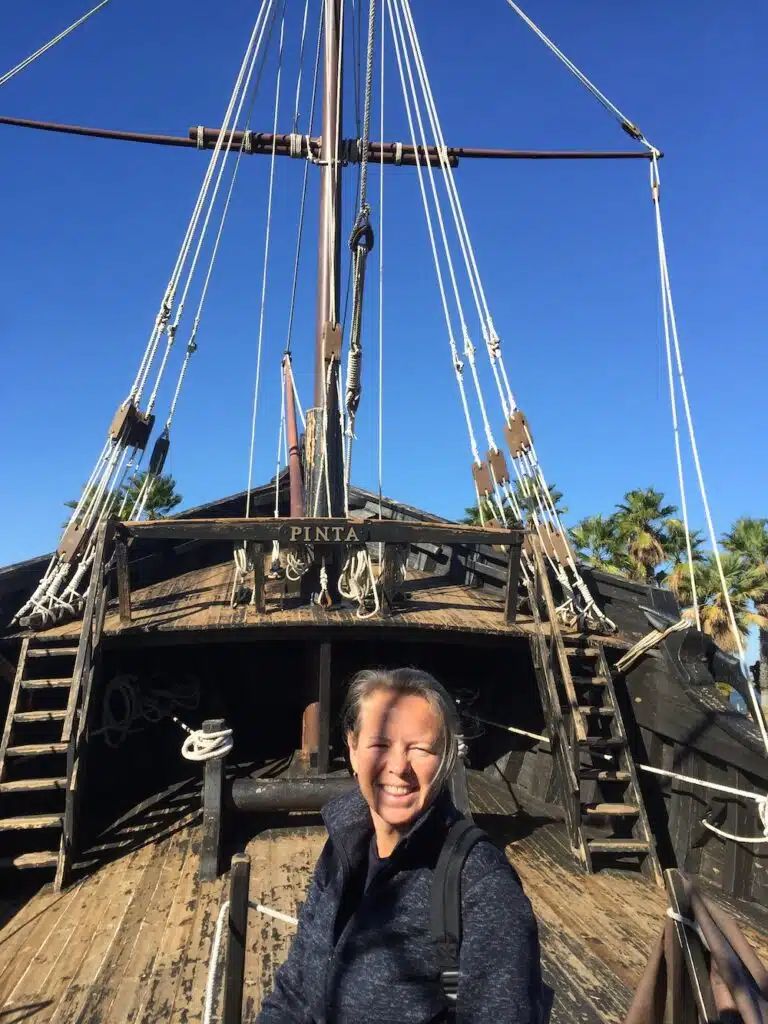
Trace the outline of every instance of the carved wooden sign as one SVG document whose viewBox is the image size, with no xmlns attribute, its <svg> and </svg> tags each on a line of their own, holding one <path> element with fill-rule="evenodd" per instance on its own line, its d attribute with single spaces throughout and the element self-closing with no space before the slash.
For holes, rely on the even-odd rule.
<svg viewBox="0 0 768 1024">
<path fill-rule="evenodd" d="M 345 523 L 341 525 L 329 525 L 313 523 L 305 525 L 281 526 L 279 539 L 286 540 L 292 543 L 328 543 L 333 542 L 356 543 L 362 543 L 364 540 L 362 528 Z"/>
</svg>

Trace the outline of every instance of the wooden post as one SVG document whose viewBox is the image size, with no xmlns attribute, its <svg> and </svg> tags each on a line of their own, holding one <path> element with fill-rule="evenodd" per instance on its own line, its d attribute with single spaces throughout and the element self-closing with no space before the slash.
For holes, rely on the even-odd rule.
<svg viewBox="0 0 768 1024">
<path fill-rule="evenodd" d="M 266 611 L 265 596 L 265 577 L 264 554 L 264 546 L 257 543 L 254 555 L 254 586 L 253 603 L 257 612 L 262 614 Z"/>
<path fill-rule="evenodd" d="M 229 922 L 227 951 L 225 963 L 223 1024 L 241 1024 L 248 910 L 250 870 L 250 860 L 247 855 L 239 854 L 232 857 L 231 866 L 229 906 Z"/>
<path fill-rule="evenodd" d="M 324 642 L 319 645 L 318 656 L 318 690 L 319 712 L 318 747 L 317 770 L 320 775 L 327 774 L 329 770 L 330 748 L 331 680 L 331 643 Z"/>
<path fill-rule="evenodd" d="M 517 599 L 521 558 L 522 538 L 518 538 L 515 543 L 510 545 L 508 553 L 508 569 L 505 599 L 505 622 L 512 625 L 515 621 L 517 612 Z"/>
<path fill-rule="evenodd" d="M 214 881 L 219 872 L 221 823 L 224 771 L 224 757 L 216 757 L 205 761 L 203 791 L 203 832 L 200 857 L 199 877 L 201 881 Z M 225 720 L 220 719 L 204 721 L 202 727 L 204 733 L 218 732 L 226 728 Z"/>
<path fill-rule="evenodd" d="M 130 584 L 130 579 L 127 548 L 125 537 L 121 532 L 117 530 L 115 538 L 115 547 L 120 626 L 130 625 L 132 620 Z"/>
</svg>

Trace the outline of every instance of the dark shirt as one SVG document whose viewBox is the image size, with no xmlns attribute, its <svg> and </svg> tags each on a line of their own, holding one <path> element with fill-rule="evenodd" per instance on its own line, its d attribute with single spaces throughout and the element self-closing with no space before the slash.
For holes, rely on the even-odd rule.
<svg viewBox="0 0 768 1024">
<path fill-rule="evenodd" d="M 322 812 L 330 836 L 317 865 L 289 955 L 276 976 L 274 990 L 262 1004 L 260 1024 L 431 1024 L 442 1019 L 447 1004 L 440 984 L 437 951 L 430 931 L 429 916 L 432 875 L 450 825 L 460 816 L 447 798 L 440 798 L 399 842 L 389 858 L 380 858 L 372 846 L 373 826 L 369 810 L 358 789 L 333 800 Z M 460 952 L 457 1010 L 459 1024 L 537 1024 L 541 1019 L 542 989 L 537 928 L 531 907 L 506 856 L 489 842 L 479 842 L 470 852 L 461 875 L 462 942 Z"/>
</svg>

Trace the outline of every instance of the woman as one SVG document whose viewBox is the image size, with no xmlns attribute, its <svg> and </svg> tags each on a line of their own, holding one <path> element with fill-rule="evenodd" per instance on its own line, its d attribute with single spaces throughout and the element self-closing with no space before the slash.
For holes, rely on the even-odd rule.
<svg viewBox="0 0 768 1024">
<path fill-rule="evenodd" d="M 429 923 L 431 879 L 450 826 L 460 818 L 447 793 L 446 784 L 458 756 L 459 724 L 453 702 L 443 687 L 429 674 L 412 669 L 359 672 L 350 687 L 342 720 L 357 788 L 330 802 L 322 812 L 329 838 L 320 857 L 287 961 L 277 973 L 274 990 L 264 1002 L 259 1020 L 263 1024 L 391 1024 L 425 1024 L 447 1019 L 448 1003 L 440 982 L 440 967 Z M 461 941 L 456 1009 L 458 1021 L 535 1024 L 541 1019 L 541 982 L 536 921 L 517 877 L 503 853 L 486 841 L 473 846 L 461 872 Z"/>
</svg>

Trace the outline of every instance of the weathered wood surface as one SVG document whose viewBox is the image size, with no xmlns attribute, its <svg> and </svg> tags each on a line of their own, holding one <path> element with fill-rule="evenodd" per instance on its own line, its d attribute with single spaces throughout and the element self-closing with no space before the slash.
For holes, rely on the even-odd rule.
<svg viewBox="0 0 768 1024">
<path fill-rule="evenodd" d="M 359 620 L 352 605 L 328 611 L 316 604 L 305 604 L 283 599 L 280 582 L 268 581 L 266 585 L 266 611 L 260 614 L 249 602 L 231 608 L 230 599 L 235 570 L 233 561 L 194 570 L 134 591 L 132 595 L 132 625 L 127 629 L 121 626 L 118 609 L 114 602 L 110 606 L 104 626 L 105 636 L 177 633 L 182 637 L 204 630 L 226 631 L 247 628 L 304 627 L 441 631 L 473 635 L 528 636 L 536 629 L 530 616 L 518 614 L 515 623 L 505 623 L 503 595 L 451 583 L 446 579 L 414 570 L 408 570 L 408 579 L 402 588 L 409 597 L 392 616 Z M 81 625 L 75 621 L 43 631 L 40 635 L 49 640 L 79 635 Z M 620 638 L 600 638 L 606 643 L 623 648 L 628 645 Z"/>
<path fill-rule="evenodd" d="M 158 841 L 144 843 L 57 896 L 47 886 L 24 905 L 0 904 L 0 1019 L 72 1024 L 76 1021 L 142 1022 L 165 1021 L 188 1024 L 201 1020 L 210 954 L 217 917 L 230 888 L 227 875 L 207 884 L 197 880 L 200 826 L 185 824 Z M 663 925 L 665 894 L 640 878 L 611 873 L 587 876 L 574 865 L 563 825 L 548 806 L 532 800 L 516 815 L 518 791 L 472 771 L 469 786 L 474 817 L 506 850 L 533 904 L 539 922 L 545 978 L 556 990 L 552 1024 L 621 1024 L 653 944 Z M 255 910 L 257 902 L 294 916 L 304 898 L 325 834 L 316 816 L 296 817 L 293 828 L 263 830 L 246 845 L 252 862 L 243 1001 L 246 1020 L 253 1020 L 278 967 L 287 954 L 294 932 L 293 926 Z M 724 901 L 710 892 L 733 913 L 760 957 L 768 962 L 768 914 L 739 901 Z M 220 993 L 216 1014 L 223 1010 Z"/>
</svg>

